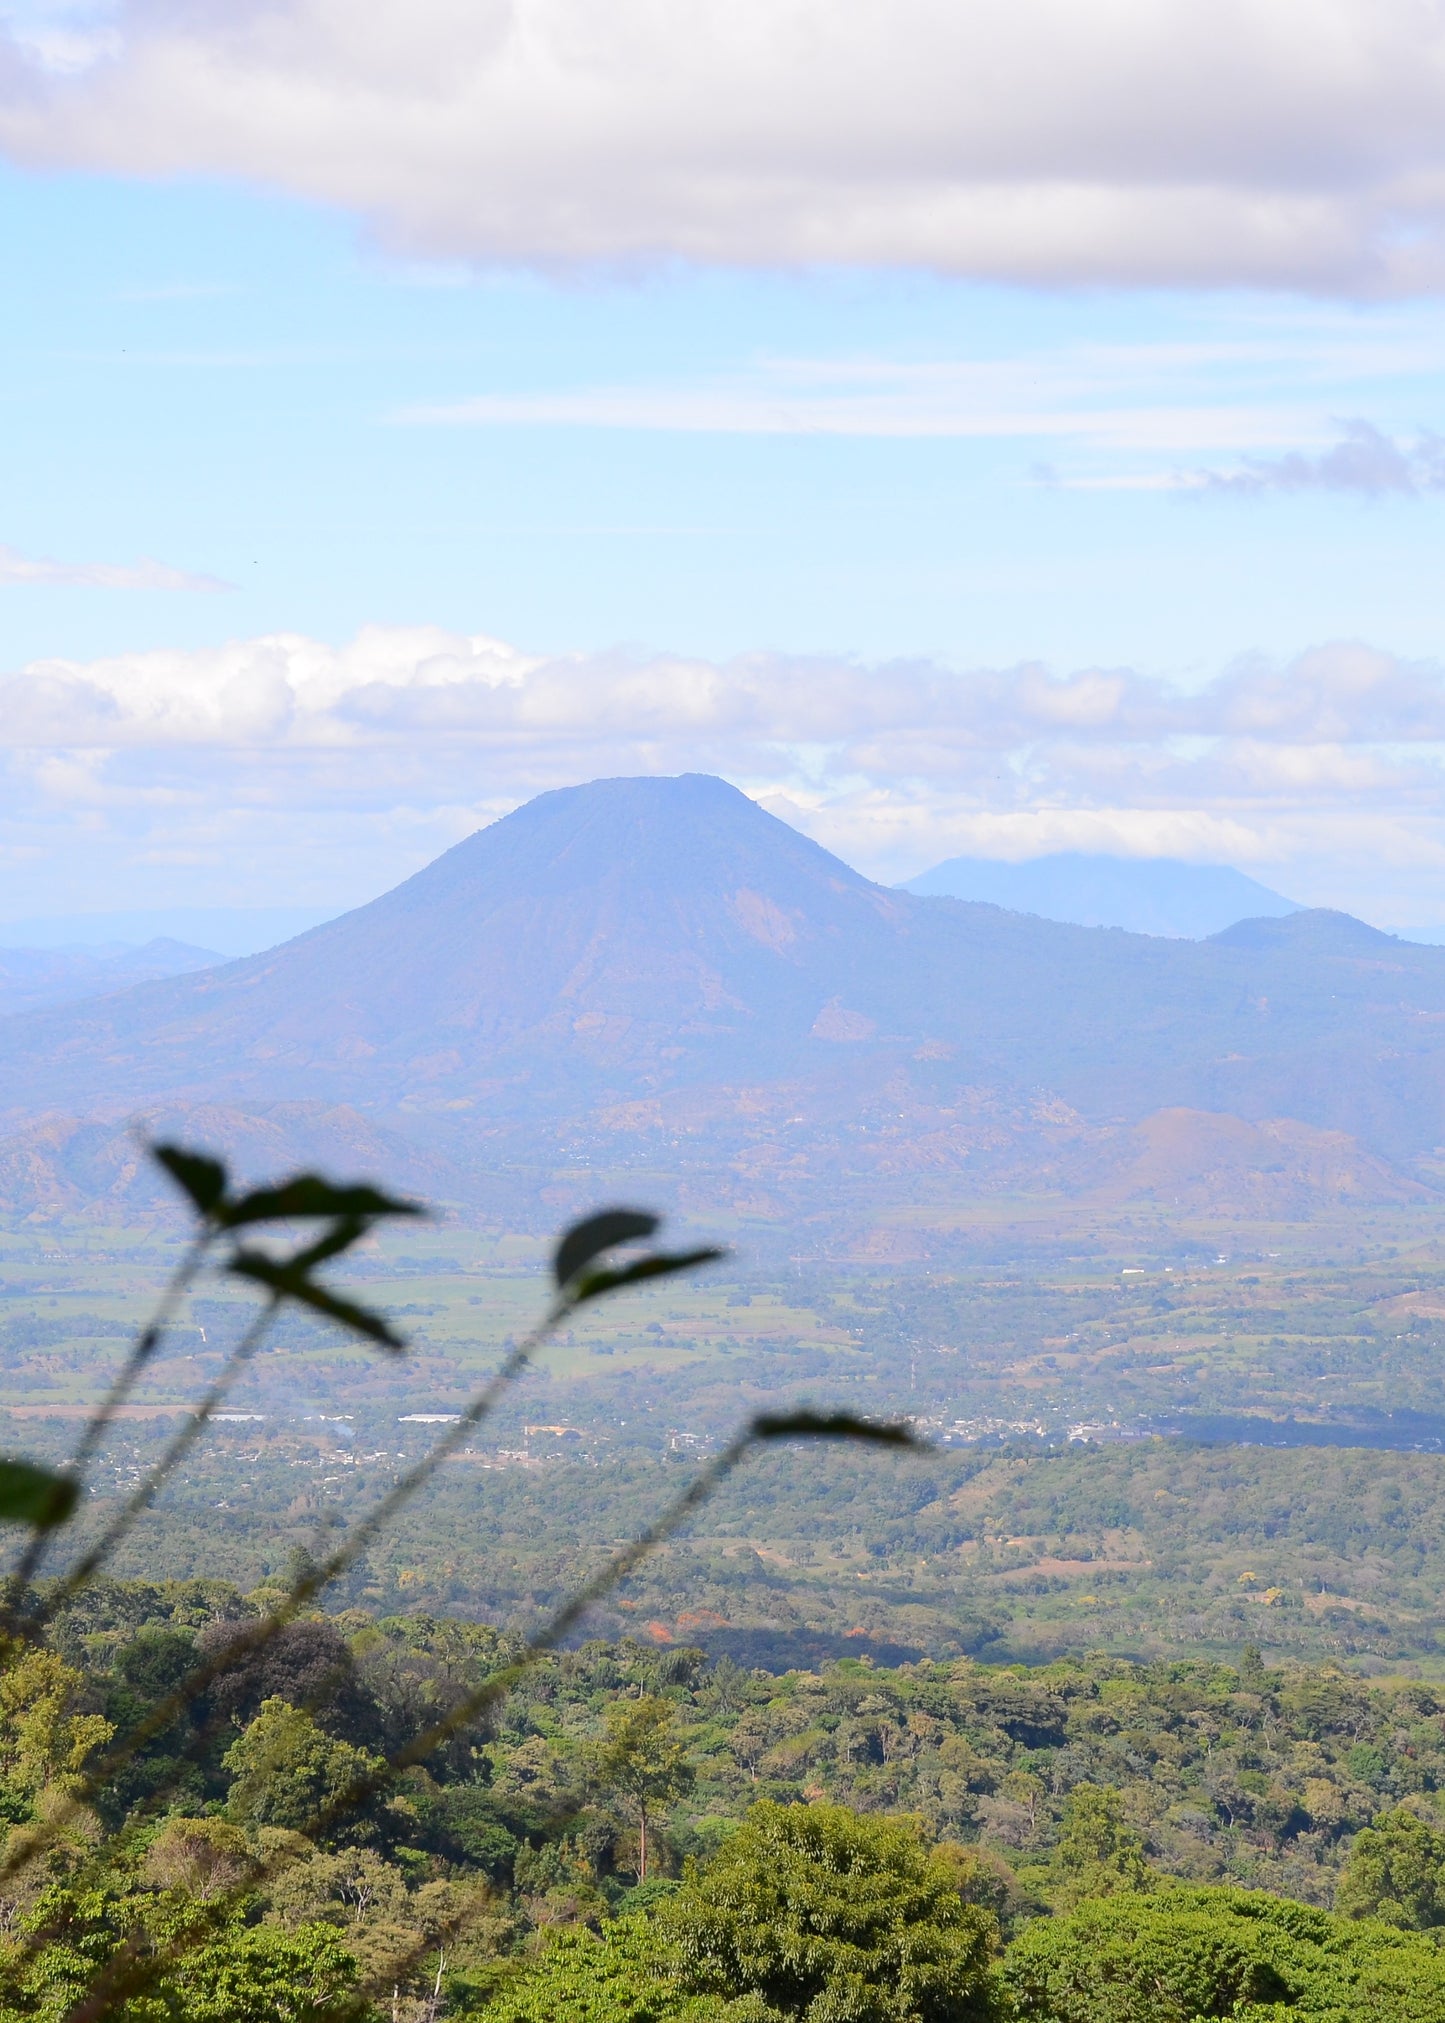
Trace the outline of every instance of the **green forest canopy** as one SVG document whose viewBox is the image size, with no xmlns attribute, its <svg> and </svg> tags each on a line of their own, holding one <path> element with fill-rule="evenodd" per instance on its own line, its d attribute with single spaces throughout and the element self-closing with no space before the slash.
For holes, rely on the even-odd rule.
<svg viewBox="0 0 1445 2023">
<path fill-rule="evenodd" d="M 162 1996 L 177 2016 L 366 2014 L 378 1996 L 511 2022 L 563 2012 L 587 2019 L 838 2017 L 905 2019 L 1017 2015 L 1081 2023 L 1154 2023 L 1288 2000 L 1295 2015 L 1445 2016 L 1445 1798 L 1445 1697 L 1420 1683 L 1364 1683 L 1335 1668 L 1086 1659 L 1033 1668 L 923 1661 L 890 1669 L 857 1658 L 777 1676 L 649 1640 L 593 1641 L 540 1662 L 485 1724 L 459 1734 L 359 1813 L 316 1827 L 330 1794 L 515 1655 L 515 1639 L 490 1627 L 423 1615 L 379 1619 L 358 1610 L 298 1620 L 268 1646 L 222 1668 L 208 1695 L 153 1741 L 36 1865 L 5 1885 L 5 2014 L 58 2018 L 119 1938 L 156 1950 L 196 1904 L 225 1906 L 208 1941 L 162 1978 Z M 212 1583 L 100 1583 L 59 1614 L 47 1643 L 0 1671 L 0 1808 L 13 1838 L 44 1817 L 111 1733 L 130 1728 L 204 1652 L 217 1653 L 271 1598 Z M 256 1889 L 232 1887 L 259 1850 L 271 1867 Z M 639 1799 L 650 1805 L 648 1875 L 643 1881 Z"/>
</svg>

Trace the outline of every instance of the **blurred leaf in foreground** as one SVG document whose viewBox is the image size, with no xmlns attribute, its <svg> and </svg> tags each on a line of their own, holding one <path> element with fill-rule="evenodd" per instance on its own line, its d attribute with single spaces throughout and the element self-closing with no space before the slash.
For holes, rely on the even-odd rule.
<svg viewBox="0 0 1445 2023">
<path fill-rule="evenodd" d="M 154 1143 L 149 1150 L 189 1199 L 199 1215 L 218 1229 L 231 1229 L 258 1222 L 307 1218 L 377 1219 L 393 1216 L 423 1217 L 427 1210 L 419 1203 L 388 1195 L 365 1183 L 339 1185 L 318 1174 L 302 1172 L 276 1185 L 256 1188 L 232 1200 L 229 1171 L 223 1162 L 171 1143 Z"/>
<path fill-rule="evenodd" d="M 0 1458 L 0 1521 L 25 1523 L 41 1530 L 52 1528 L 66 1521 L 72 1515 L 78 1496 L 78 1486 L 72 1478 L 60 1475 L 24 1460 Z"/>
<path fill-rule="evenodd" d="M 678 1273 L 722 1258 L 725 1253 L 715 1246 L 682 1253 L 655 1253 L 625 1265 L 589 1273 L 573 1282 L 572 1303 L 577 1305 L 622 1287 Z"/>
<path fill-rule="evenodd" d="M 427 1213 L 420 1203 L 386 1195 L 366 1184 L 338 1186 L 315 1174 L 302 1173 L 277 1186 L 256 1189 L 221 1208 L 218 1219 L 226 1229 L 268 1220 L 335 1217 L 350 1220 L 363 1218 L 368 1220 L 394 1216 L 419 1217 Z"/>
<path fill-rule="evenodd" d="M 381 1315 L 317 1283 L 300 1260 L 275 1260 L 258 1251 L 239 1250 L 226 1267 L 229 1273 L 263 1285 L 279 1298 L 289 1298 L 395 1352 L 402 1352 L 406 1345 Z"/>
<path fill-rule="evenodd" d="M 625 1208 L 615 1208 L 600 1211 L 568 1229 L 560 1240 L 554 1254 L 554 1273 L 558 1291 L 565 1291 L 574 1279 L 600 1254 L 623 1243 L 644 1240 L 654 1234 L 659 1225 L 659 1218 L 649 1212 Z"/>
<path fill-rule="evenodd" d="M 151 1154 L 186 1194 L 202 1218 L 210 1219 L 225 1200 L 229 1185 L 227 1168 L 220 1161 L 165 1142 L 151 1145 Z"/>
<path fill-rule="evenodd" d="M 784 1415 L 760 1415 L 752 1421 L 751 1436 L 760 1441 L 794 1438 L 833 1438 L 862 1441 L 895 1447 L 920 1448 L 926 1446 L 906 1424 L 866 1421 L 847 1413 L 821 1414 L 802 1410 Z"/>
</svg>

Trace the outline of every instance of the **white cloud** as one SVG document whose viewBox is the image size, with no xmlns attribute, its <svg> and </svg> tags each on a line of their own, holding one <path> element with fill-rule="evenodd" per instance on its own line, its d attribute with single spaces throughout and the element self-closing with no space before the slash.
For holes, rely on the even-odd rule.
<svg viewBox="0 0 1445 2023">
<path fill-rule="evenodd" d="M 1445 490 L 1445 440 L 1433 432 L 1424 431 L 1412 445 L 1399 442 L 1365 419 L 1345 421 L 1339 441 L 1317 455 L 1295 449 L 1278 458 L 1248 458 L 1242 469 L 1229 473 L 1200 473 L 1194 480 L 1195 487 L 1208 493 L 1256 497 L 1272 492 L 1320 491 L 1350 493 L 1367 498 L 1409 497 Z"/>
<path fill-rule="evenodd" d="M 235 587 L 216 578 L 183 571 L 147 557 L 132 565 L 101 563 L 62 563 L 51 559 L 28 556 L 11 547 L 0 545 L 0 585 L 57 585 L 129 590 L 217 592 Z"/>
<path fill-rule="evenodd" d="M 1297 896 L 1345 904 L 1387 924 L 1445 919 L 1445 671 L 1348 642 L 1316 648 L 1287 663 L 1245 661 L 1190 689 L 1129 669 L 955 669 L 922 660 L 874 666 L 847 659 L 756 654 L 722 664 L 656 652 L 537 657 L 489 637 L 373 626 L 340 648 L 285 633 L 210 649 L 34 663 L 0 680 L 0 850 L 17 914 L 149 904 L 267 904 L 282 889 L 295 904 L 351 903 L 385 888 L 467 832 L 541 790 L 604 775 L 701 770 L 724 774 L 874 876 L 900 878 L 953 853 L 1019 858 L 1068 847 L 1237 862 Z"/>
<path fill-rule="evenodd" d="M 157 174 L 236 174 L 354 210 L 396 249 L 416 257 L 551 264 L 680 259 L 710 263 L 899 265 L 1032 282 L 1223 284 L 1366 293 L 1436 290 L 1445 280 L 1445 15 L 1418 0 L 1190 0 L 810 0 L 444 0 L 242 0 L 177 7 L 168 0 L 126 0 L 78 28 L 33 10 L 0 59 L 0 141 L 17 160 Z"/>
<path fill-rule="evenodd" d="M 1306 492 L 1417 499 L 1445 490 L 1445 437 L 1428 428 L 1401 429 L 1399 414 L 1439 407 L 1439 337 L 1409 327 L 1438 320 L 1437 309 L 1372 313 L 1368 341 L 1314 306 L 1293 305 L 1244 337 L 1041 346 L 1005 355 L 922 359 L 856 354 L 824 358 L 774 355 L 712 377 L 486 393 L 402 408 L 392 418 L 409 427 L 552 428 L 704 434 L 972 440 L 1033 452 L 1024 481 L 1034 486 L 1081 491 L 1139 490 L 1219 499 Z M 1358 417 L 1358 407 L 1383 403 L 1393 410 L 1387 426 Z"/>
<path fill-rule="evenodd" d="M 1127 406 L 1012 405 L 999 399 L 1001 375 L 954 367 L 925 374 L 902 365 L 888 369 L 892 385 L 858 384 L 861 372 L 844 364 L 833 371 L 834 386 L 787 382 L 777 367 L 751 384 L 669 387 L 621 386 L 528 395 L 479 396 L 448 404 L 404 410 L 398 420 L 420 425 L 585 427 L 598 429 L 754 435 L 832 435 L 860 438 L 1055 438 L 1138 451 L 1290 443 L 1313 432 L 1313 417 L 1300 409 L 1277 404 L 1167 403 L 1144 399 Z M 1025 380 L 1030 366 L 1021 364 L 1009 377 Z"/>
<path fill-rule="evenodd" d="M 43 659 L 0 679 L 0 746 L 19 748 L 376 755 L 390 763 L 407 750 L 533 753 L 549 768 L 556 750 L 605 749 L 620 757 L 660 744 L 684 758 L 715 746 L 732 763 L 812 752 L 838 778 L 858 769 L 921 777 L 1005 753 L 1064 754 L 1146 752 L 1171 765 L 1217 764 L 1219 752 L 1432 747 L 1445 740 L 1445 674 L 1434 663 L 1408 662 L 1362 644 L 1336 642 L 1289 661 L 1241 660 L 1201 686 L 1184 687 L 1126 668 L 1088 668 L 1060 674 L 1035 663 L 965 672 L 928 659 L 878 665 L 848 658 L 750 654 L 725 663 L 638 650 L 544 658 L 483 635 L 462 636 L 437 628 L 372 626 L 340 648 L 296 634 L 275 634 L 213 648 L 143 651 L 87 662 Z"/>
</svg>

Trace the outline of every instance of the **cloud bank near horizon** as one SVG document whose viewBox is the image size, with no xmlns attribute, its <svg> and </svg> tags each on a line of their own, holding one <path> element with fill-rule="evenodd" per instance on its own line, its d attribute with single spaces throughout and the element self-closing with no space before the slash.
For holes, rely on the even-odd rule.
<svg viewBox="0 0 1445 2023">
<path fill-rule="evenodd" d="M 1411 0 L 1120 0 L 1088 9 L 1060 0 L 836 0 L 693 0 L 668 8 L 624 0 L 600 11 L 583 0 L 375 0 L 363 10 L 328 0 L 235 0 L 226 8 L 124 0 L 106 9 L 24 8 L 0 43 L 0 148 L 24 164 L 149 175 L 225 174 L 351 210 L 395 250 L 422 257 L 543 267 L 683 261 L 714 265 L 899 267 L 1025 283 L 1281 288 L 1359 296 L 1438 291 L 1445 283 L 1445 14 Z"/>
<path fill-rule="evenodd" d="M 725 663 L 641 651 L 540 658 L 494 639 L 425 628 L 368 627 L 341 648 L 285 633 L 203 650 L 142 652 L 90 662 L 40 661 L 0 679 L 0 845 L 14 916 L 148 904 L 353 904 L 396 882 L 463 835 L 542 790 L 614 773 L 718 772 L 873 876 L 896 881 L 954 853 L 1020 859 L 1063 848 L 1234 862 L 1300 899 L 1342 905 L 1384 925 L 1445 925 L 1445 670 L 1346 642 L 1315 648 L 1287 664 L 1241 661 L 1192 689 L 1123 667 L 1056 673 L 1037 665 L 963 671 L 919 659 L 878 666 L 842 657 L 753 654 Z"/>
</svg>

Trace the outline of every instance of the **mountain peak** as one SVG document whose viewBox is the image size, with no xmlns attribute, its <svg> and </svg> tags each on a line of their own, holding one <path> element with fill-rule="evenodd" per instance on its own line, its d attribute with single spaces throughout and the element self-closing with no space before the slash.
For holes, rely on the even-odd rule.
<svg viewBox="0 0 1445 2023">
<path fill-rule="evenodd" d="M 981 1174 L 1000 1147 L 1029 1143 L 1047 1171 L 1050 1136 L 1174 1107 L 1280 1117 L 1350 1132 L 1384 1155 L 1445 1140 L 1445 1023 L 1445 950 L 1410 948 L 1342 914 L 1314 911 L 1238 924 L 1208 943 L 1112 933 L 878 887 L 720 779 L 698 775 L 610 779 L 548 793 L 466 839 L 387 895 L 263 954 L 57 1010 L 25 1012 L 0 1026 L 0 1118 L 128 1116 L 144 1106 L 356 1105 L 430 1146 L 446 1141 L 470 1170 L 494 1169 L 505 1146 L 533 1167 L 693 1157 L 755 1195 L 777 1177 L 907 1170 Z M 1379 986 L 1383 968 L 1409 970 L 1409 992 Z"/>
<path fill-rule="evenodd" d="M 699 880 L 715 890 L 748 878 L 823 880 L 835 890 L 872 891 L 871 882 L 718 777 L 697 773 L 674 776 L 623 776 L 547 791 L 457 845 L 418 874 L 367 907 L 316 932 L 330 934 L 350 920 L 384 909 L 404 908 L 419 898 L 432 905 L 449 888 L 488 887 L 521 881 L 541 895 L 635 886 L 640 896 L 697 892 Z"/>
<path fill-rule="evenodd" d="M 698 1073 L 756 1072 L 759 1059 L 807 1048 L 816 1027 L 822 1038 L 892 1029 L 898 992 L 908 993 L 896 955 L 920 903 L 878 887 L 720 779 L 694 775 L 608 779 L 546 793 L 464 840 L 392 891 L 279 947 L 169 987 L 148 987 L 111 1001 L 87 1031 L 36 1026 L 0 1053 L 0 1109 L 28 1101 L 15 1047 L 59 1048 L 66 1064 L 53 1087 L 65 1103 L 134 1100 L 182 1086 L 284 1100 L 313 1094 L 425 1106 L 548 1102 L 565 1110 L 581 1084 L 612 1078 L 618 1087 Z"/>
<path fill-rule="evenodd" d="M 1295 903 L 1230 866 L 1192 863 L 1173 859 L 1062 852 L 1015 863 L 967 857 L 954 858 L 908 881 L 904 889 L 922 896 L 946 896 L 995 904 L 1014 911 L 1081 926 L 1118 928 L 1162 937 L 1196 939 L 1210 936 L 1237 920 L 1296 911 Z"/>
</svg>

